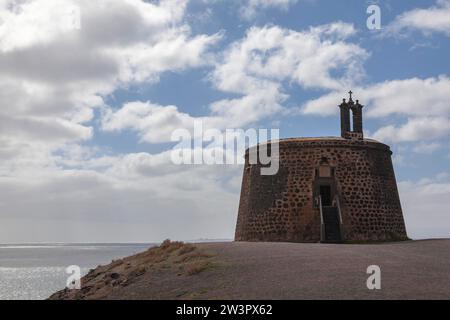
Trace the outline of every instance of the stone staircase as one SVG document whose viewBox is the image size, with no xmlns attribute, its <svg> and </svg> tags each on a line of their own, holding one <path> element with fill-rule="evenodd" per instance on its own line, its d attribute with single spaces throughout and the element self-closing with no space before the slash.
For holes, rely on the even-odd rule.
<svg viewBox="0 0 450 320">
<path fill-rule="evenodd" d="M 336 207 L 323 207 L 323 216 L 325 228 L 325 242 L 330 243 L 338 243 L 342 242 L 341 234 L 340 229 L 340 224 L 338 208 Z"/>
</svg>

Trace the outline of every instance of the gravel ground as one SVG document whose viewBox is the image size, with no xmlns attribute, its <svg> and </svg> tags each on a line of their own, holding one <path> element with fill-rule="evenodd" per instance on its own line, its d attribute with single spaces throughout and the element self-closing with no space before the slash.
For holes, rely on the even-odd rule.
<svg viewBox="0 0 450 320">
<path fill-rule="evenodd" d="M 450 299 L 450 240 L 427 240 L 383 244 L 363 245 L 279 243 L 257 243 L 237 242 L 196 244 L 197 251 L 211 253 L 206 258 L 209 267 L 197 273 L 189 275 L 179 271 L 181 267 L 175 263 L 164 262 L 160 265 L 155 265 L 146 272 L 138 274 L 135 278 L 128 277 L 126 284 L 110 287 L 105 291 L 107 285 L 102 282 L 112 270 L 109 265 L 98 270 L 99 287 L 82 299 L 278 299 L 446 299 Z M 381 267 L 381 290 L 368 290 L 366 283 L 368 278 L 367 269 L 371 264 Z M 146 253 L 123 260 L 139 267 L 145 265 Z M 54 299 L 72 299 L 71 295 L 61 294 Z"/>
<path fill-rule="evenodd" d="M 292 243 L 226 243 L 201 245 L 210 250 L 220 252 L 220 258 L 229 266 L 222 269 L 221 279 L 226 283 L 222 297 L 236 299 L 450 299 L 450 240 L 426 240 L 385 244 L 363 245 L 302 244 Z M 368 276 L 367 269 L 369 265 L 378 265 L 381 269 L 381 290 L 369 290 L 366 284 Z M 221 292 L 216 292 L 219 297 Z"/>
</svg>

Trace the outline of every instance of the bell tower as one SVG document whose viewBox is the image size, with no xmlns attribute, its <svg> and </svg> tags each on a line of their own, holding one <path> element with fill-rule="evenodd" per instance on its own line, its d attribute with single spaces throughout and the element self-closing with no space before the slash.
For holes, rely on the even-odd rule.
<svg viewBox="0 0 450 320">
<path fill-rule="evenodd" d="M 353 100 L 353 93 L 351 90 L 349 93 L 349 99 L 348 103 L 345 98 L 339 107 L 340 109 L 341 127 L 341 136 L 346 139 L 355 140 L 364 140 L 363 129 L 362 110 L 364 106 L 359 103 L 359 100 L 356 100 L 356 104 Z M 352 114 L 353 120 L 353 129 L 351 129 L 350 114 Z"/>
</svg>

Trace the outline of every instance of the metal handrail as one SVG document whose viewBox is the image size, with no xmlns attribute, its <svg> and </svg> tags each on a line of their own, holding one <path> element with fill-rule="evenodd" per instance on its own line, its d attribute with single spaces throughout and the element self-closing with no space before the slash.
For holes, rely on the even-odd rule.
<svg viewBox="0 0 450 320">
<path fill-rule="evenodd" d="M 319 200 L 320 215 L 321 219 L 321 224 L 324 224 L 323 211 L 322 207 L 322 203 L 321 196 L 318 196 Z"/>
<path fill-rule="evenodd" d="M 325 237 L 324 230 L 325 232 L 324 223 L 323 210 L 322 206 L 322 202 L 321 195 L 318 196 L 319 200 L 320 215 L 321 221 L 321 232 L 320 234 L 321 242 L 325 241 Z"/>
<path fill-rule="evenodd" d="M 338 195 L 335 195 L 335 200 L 337 205 L 339 217 L 340 225 L 340 229 L 341 241 L 343 240 L 344 234 L 344 227 L 343 222 L 341 209 L 341 205 L 340 200 Z"/>
<path fill-rule="evenodd" d="M 337 204 L 338 211 L 340 223 L 342 225 L 343 223 L 341 211 L 341 207 L 339 197 L 338 195 L 335 195 L 335 200 Z"/>
</svg>

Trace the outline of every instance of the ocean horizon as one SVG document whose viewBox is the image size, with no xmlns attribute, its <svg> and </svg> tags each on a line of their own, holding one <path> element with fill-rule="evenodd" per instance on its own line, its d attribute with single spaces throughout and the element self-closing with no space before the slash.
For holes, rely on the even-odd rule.
<svg viewBox="0 0 450 320">
<path fill-rule="evenodd" d="M 114 260 L 126 257 L 146 250 L 160 243 L 152 242 L 150 243 L 16 243 L 0 244 L 0 300 L 40 300 L 45 299 L 55 292 L 65 288 L 67 279 L 71 275 L 65 272 L 69 266 L 75 265 L 80 267 L 82 276 L 97 266 L 107 264 Z M 232 241 L 228 239 L 201 239 L 184 242 L 213 242 Z"/>
<path fill-rule="evenodd" d="M 40 300 L 48 298 L 52 293 L 65 288 L 67 279 L 71 275 L 66 272 L 66 268 L 73 265 L 79 266 L 83 276 L 91 269 L 118 259 L 144 251 L 158 243 L 85 243 L 81 244 L 71 243 L 44 243 L 34 244 L 24 243 L 22 244 L 0 244 L 0 300 Z"/>
</svg>

